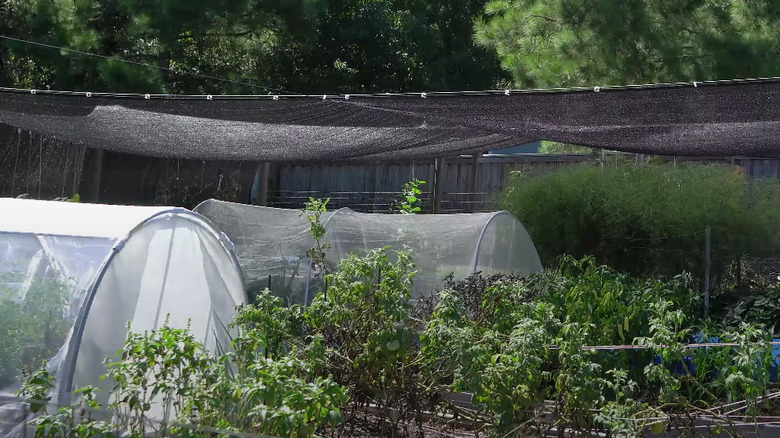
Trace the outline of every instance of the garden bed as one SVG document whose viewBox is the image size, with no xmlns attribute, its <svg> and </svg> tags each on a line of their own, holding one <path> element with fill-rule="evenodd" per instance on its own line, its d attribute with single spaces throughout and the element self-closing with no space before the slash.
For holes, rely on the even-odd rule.
<svg viewBox="0 0 780 438">
<path fill-rule="evenodd" d="M 282 437 L 335 436 L 559 436 L 653 436 L 657 431 L 673 437 L 701 429 L 714 436 L 729 432 L 775 434 L 772 418 L 780 411 L 771 383 L 772 335 L 762 327 L 740 322 L 732 327 L 701 318 L 701 303 L 690 276 L 637 279 L 587 260 L 568 259 L 557 269 L 526 277 L 473 277 L 461 282 L 451 282 L 433 298 L 409 304 L 415 268 L 408 254 L 377 250 L 362 256 L 348 256 L 327 279 L 328 289 L 317 295 L 309 307 L 287 306 L 267 290 L 258 295 L 255 304 L 239 308 L 233 325 L 232 352 L 221 357 L 209 356 L 187 331 L 163 327 L 155 332 L 129 335 L 121 360 L 109 364 L 108 378 L 115 383 L 110 405 L 97 408 L 129 413 L 119 424 L 92 419 L 84 423 L 96 431 L 109 427 L 133 432 L 142 427 L 138 419 L 153 415 L 148 406 L 169 406 L 170 422 L 184 422 L 204 428 Z M 96 406 L 91 390 L 86 388 L 78 405 L 57 414 L 38 417 L 52 431 L 86 406 Z M 42 371 L 30 376 L 22 396 L 44 400 L 53 378 Z M 716 344 L 690 345 L 694 340 Z"/>
</svg>

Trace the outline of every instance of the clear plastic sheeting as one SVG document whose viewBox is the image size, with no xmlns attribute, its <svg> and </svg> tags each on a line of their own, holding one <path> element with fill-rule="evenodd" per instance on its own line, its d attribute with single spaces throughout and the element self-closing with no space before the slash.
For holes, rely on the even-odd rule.
<svg viewBox="0 0 780 438">
<path fill-rule="evenodd" d="M 15 390 L 20 370 L 39 368 L 43 361 L 54 359 L 67 338 L 71 328 L 76 320 L 89 283 L 114 245 L 114 239 L 109 238 L 53 236 L 8 233 L 0 232 L 0 390 Z"/>
<path fill-rule="evenodd" d="M 333 266 L 346 255 L 384 247 L 400 250 L 409 249 L 418 269 L 413 292 L 413 299 L 431 295 L 442 286 L 444 279 L 450 275 L 460 280 L 475 272 L 527 274 L 541 270 L 542 266 L 531 238 L 518 220 L 507 212 L 439 215 L 396 215 L 359 213 L 348 209 L 341 209 L 323 215 L 321 220 L 326 230 L 324 241 L 330 245 L 326 263 Z M 311 264 L 306 252 L 316 244 L 308 234 L 310 221 L 298 211 L 246 205 L 213 200 L 208 200 L 196 207 L 194 211 L 208 218 L 227 234 L 235 245 L 236 253 L 250 291 L 256 292 L 270 285 L 273 293 L 283 298 L 290 304 L 308 304 L 322 285 L 322 278 L 316 267 Z"/>
<path fill-rule="evenodd" d="M 73 390 L 89 385 L 103 389 L 98 394 L 105 403 L 114 383 L 100 378 L 106 371 L 103 359 L 113 357 L 124 345 L 129 321 L 131 330 L 138 332 L 159 328 L 167 319 L 171 327 L 182 328 L 189 326 L 193 334 L 211 353 L 229 349 L 229 338 L 225 328 L 231 321 L 235 306 L 245 303 L 246 297 L 241 274 L 230 241 L 203 217 L 183 209 L 96 205 L 11 199 L 0 199 L 0 399 L 9 397 L 21 385 L 18 378 L 23 370 L 34 370 L 46 363 L 57 379 L 51 399 L 62 406 L 73 402 Z M 6 403 L 0 402 L 0 438 L 18 430 L 18 420 L 25 417 L 17 401 Z"/>
</svg>

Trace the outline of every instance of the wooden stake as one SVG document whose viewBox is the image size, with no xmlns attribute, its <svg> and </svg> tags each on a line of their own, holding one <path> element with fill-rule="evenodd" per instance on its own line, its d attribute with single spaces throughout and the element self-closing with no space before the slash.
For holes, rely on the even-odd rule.
<svg viewBox="0 0 780 438">
<path fill-rule="evenodd" d="M 445 170 L 446 162 L 444 158 L 437 158 L 435 162 L 435 175 L 433 197 L 433 213 L 436 214 L 441 213 L 441 207 L 445 176 Z"/>
<path fill-rule="evenodd" d="M 268 206 L 268 192 L 270 173 L 270 162 L 264 162 L 258 165 L 259 177 L 258 204 L 264 206 Z"/>
<path fill-rule="evenodd" d="M 93 180 L 92 194 L 91 198 L 93 203 L 98 203 L 99 201 L 101 187 L 102 173 L 104 157 L 104 149 L 95 149 L 94 151 L 95 153 L 93 163 L 93 175 L 92 182 Z"/>
<path fill-rule="evenodd" d="M 711 259 L 711 226 L 708 225 L 705 232 L 705 267 L 704 290 L 704 296 L 705 318 L 709 318 L 710 292 Z"/>
</svg>

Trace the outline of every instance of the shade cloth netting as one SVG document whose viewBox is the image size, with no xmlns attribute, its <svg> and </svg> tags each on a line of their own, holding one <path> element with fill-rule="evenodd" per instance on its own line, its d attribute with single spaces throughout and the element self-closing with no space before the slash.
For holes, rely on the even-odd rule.
<svg viewBox="0 0 780 438">
<path fill-rule="evenodd" d="M 362 159 L 397 160 L 478 153 L 543 139 L 629 152 L 668 155 L 721 155 L 780 156 L 780 80 L 693 84 L 592 90 L 496 93 L 374 96 L 288 97 L 166 96 L 94 95 L 8 90 L 0 93 L 0 122 L 67 141 L 112 151 L 171 158 L 274 161 L 283 162 Z"/>
</svg>

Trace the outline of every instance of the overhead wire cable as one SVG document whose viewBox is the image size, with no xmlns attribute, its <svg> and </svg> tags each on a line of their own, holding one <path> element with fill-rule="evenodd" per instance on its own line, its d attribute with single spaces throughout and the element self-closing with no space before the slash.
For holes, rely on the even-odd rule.
<svg viewBox="0 0 780 438">
<path fill-rule="evenodd" d="M 261 88 L 270 91 L 285 93 L 291 93 L 288 91 L 280 88 L 276 88 L 263 85 L 240 81 L 214 76 L 166 67 L 135 61 L 125 59 L 113 56 L 109 56 L 75 49 L 18 38 L 8 36 L 0 34 L 1 39 L 27 44 L 74 53 L 85 56 L 97 57 L 102 59 L 120 62 L 143 67 L 152 68 L 177 74 L 189 75 L 195 77 L 254 88 Z"/>
<path fill-rule="evenodd" d="M 0 39 L 13 41 L 90 56 L 186 75 L 255 88 L 260 88 L 277 93 L 264 95 L 250 94 L 229 94 L 208 96 L 214 100 L 223 99 L 304 98 L 312 98 L 326 100 L 348 100 L 352 98 L 393 98 L 404 97 L 411 98 L 485 96 L 567 93 L 617 91 L 639 90 L 709 86 L 775 82 L 780 82 L 780 76 L 707 80 L 615 85 L 536 88 L 521 89 L 517 88 L 486 90 L 437 91 L 425 92 L 384 92 L 362 93 L 335 93 L 299 94 L 281 88 L 245 82 L 160 66 L 48 44 L 8 36 L 0 34 Z M 171 94 L 159 93 L 148 95 L 153 98 L 198 99 L 206 97 L 206 95 L 187 94 Z M 146 94 L 117 92 L 99 93 L 95 92 L 90 95 L 105 97 L 122 97 L 145 98 Z M 66 95 L 83 95 L 86 93 L 66 90 L 36 90 L 39 92 Z M 28 92 L 31 90 L 5 87 L 0 87 L 0 91 L 13 92 Z"/>
</svg>

